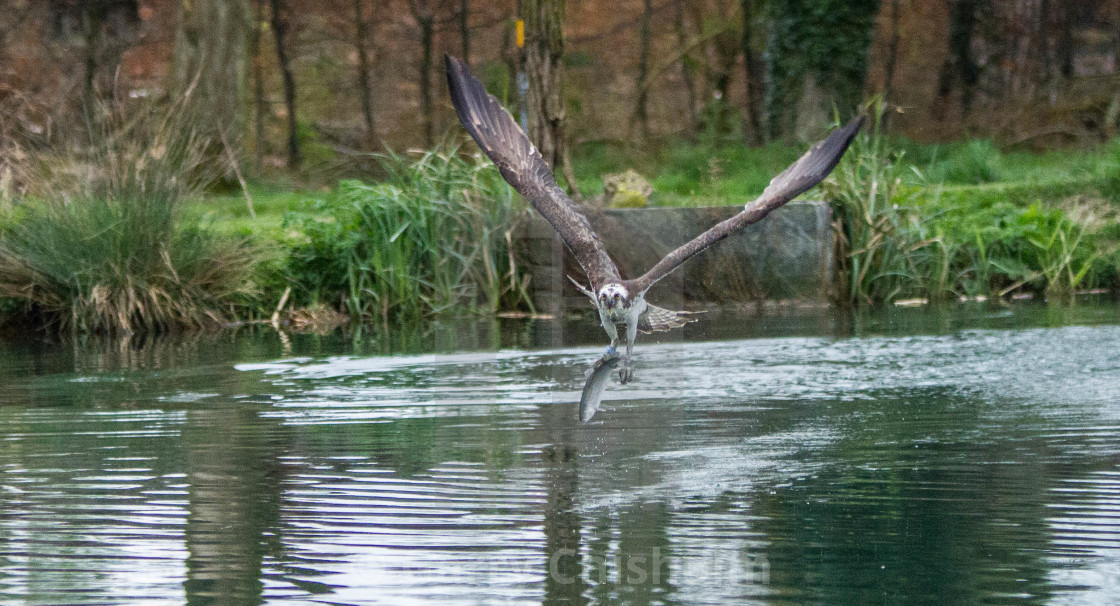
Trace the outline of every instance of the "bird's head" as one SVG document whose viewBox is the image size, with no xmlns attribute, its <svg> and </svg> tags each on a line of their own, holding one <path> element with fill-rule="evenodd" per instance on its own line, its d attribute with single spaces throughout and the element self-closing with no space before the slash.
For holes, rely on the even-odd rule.
<svg viewBox="0 0 1120 606">
<path fill-rule="evenodd" d="M 620 284 L 612 283 L 603 286 L 599 291 L 597 300 L 600 307 L 609 311 L 614 310 L 624 310 L 629 308 L 631 304 L 628 290 Z"/>
</svg>

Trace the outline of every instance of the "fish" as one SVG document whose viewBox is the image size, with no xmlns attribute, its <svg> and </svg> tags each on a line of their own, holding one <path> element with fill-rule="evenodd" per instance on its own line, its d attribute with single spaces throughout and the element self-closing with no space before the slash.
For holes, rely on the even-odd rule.
<svg viewBox="0 0 1120 606">
<path fill-rule="evenodd" d="M 599 357 L 586 373 L 587 379 L 582 391 L 579 413 L 581 422 L 586 423 L 590 421 L 599 408 L 606 385 L 613 371 L 621 360 L 621 354 L 615 351 L 612 355 Z"/>
</svg>

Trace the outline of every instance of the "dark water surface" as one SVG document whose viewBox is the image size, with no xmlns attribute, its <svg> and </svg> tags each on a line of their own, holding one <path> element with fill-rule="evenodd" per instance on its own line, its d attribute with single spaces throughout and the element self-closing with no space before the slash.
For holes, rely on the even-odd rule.
<svg viewBox="0 0 1120 606">
<path fill-rule="evenodd" d="M 584 369 L 605 344 L 593 323 L 532 322 L 435 326 L 419 334 L 289 336 L 266 330 L 224 336 L 143 342 L 0 342 L 0 604 L 483 603 L 876 603 L 880 602 L 1114 604 L 1120 595 L 1120 305 L 1092 301 L 1067 309 L 1028 304 L 1011 308 L 901 309 L 861 317 L 820 311 L 776 315 L 712 314 L 668 341 L 639 343 L 634 384 L 609 386 L 603 408 L 589 425 L 575 418 Z"/>
</svg>

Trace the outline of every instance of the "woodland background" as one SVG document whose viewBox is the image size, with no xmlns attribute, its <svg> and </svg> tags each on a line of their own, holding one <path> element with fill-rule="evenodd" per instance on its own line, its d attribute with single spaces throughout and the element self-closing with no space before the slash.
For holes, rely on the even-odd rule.
<svg viewBox="0 0 1120 606">
<path fill-rule="evenodd" d="M 816 138 L 837 113 L 850 114 L 866 99 L 879 95 L 888 107 L 885 129 L 922 143 L 976 136 L 1033 148 L 1088 144 L 1112 137 L 1120 114 L 1120 2 L 1113 0 L 639 0 L 550 2 L 535 0 L 4 0 L 0 16 L 0 129 L 9 162 L 19 150 L 50 148 L 86 127 L 86 108 L 105 99 L 161 99 L 195 88 L 206 110 L 197 113 L 202 127 L 218 129 L 248 173 L 276 171 L 331 178 L 363 168 L 361 151 L 431 147 L 456 123 L 442 74 L 442 53 L 464 55 L 487 85 L 517 111 L 517 70 L 550 69 L 523 57 L 537 47 L 564 71 L 543 94 L 562 96 L 552 101 L 561 144 L 598 143 L 639 147 L 669 138 L 721 137 L 756 145 L 774 141 L 797 142 Z M 528 14 L 526 53 L 517 49 L 515 20 Z"/>
</svg>

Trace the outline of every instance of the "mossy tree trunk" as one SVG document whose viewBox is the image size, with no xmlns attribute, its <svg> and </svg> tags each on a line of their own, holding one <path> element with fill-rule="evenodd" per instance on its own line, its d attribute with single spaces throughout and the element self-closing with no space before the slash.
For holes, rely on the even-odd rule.
<svg viewBox="0 0 1120 606">
<path fill-rule="evenodd" d="M 789 0 L 770 4 L 770 37 L 767 47 L 768 70 L 767 108 L 768 126 L 771 137 L 811 140 L 818 138 L 832 121 L 832 111 L 838 111 L 842 122 L 859 110 L 867 74 L 868 56 L 873 30 L 881 0 Z"/>
<path fill-rule="evenodd" d="M 178 3 L 177 26 L 174 42 L 173 83 L 172 89 L 180 96 L 190 90 L 198 119 L 196 127 L 202 135 L 209 137 L 217 147 L 224 140 L 237 151 L 240 145 L 243 127 L 252 21 L 251 9 L 247 0 L 182 0 Z M 216 158 L 226 157 L 221 149 L 215 149 Z"/>
<path fill-rule="evenodd" d="M 525 24 L 524 68 L 529 84 L 526 102 L 528 134 L 540 152 L 556 173 L 564 176 L 572 193 L 578 197 L 575 178 L 570 163 L 566 127 L 566 110 L 564 98 L 564 78 L 562 61 L 564 52 L 563 26 L 565 13 L 565 0 L 521 0 L 521 16 Z"/>
</svg>

